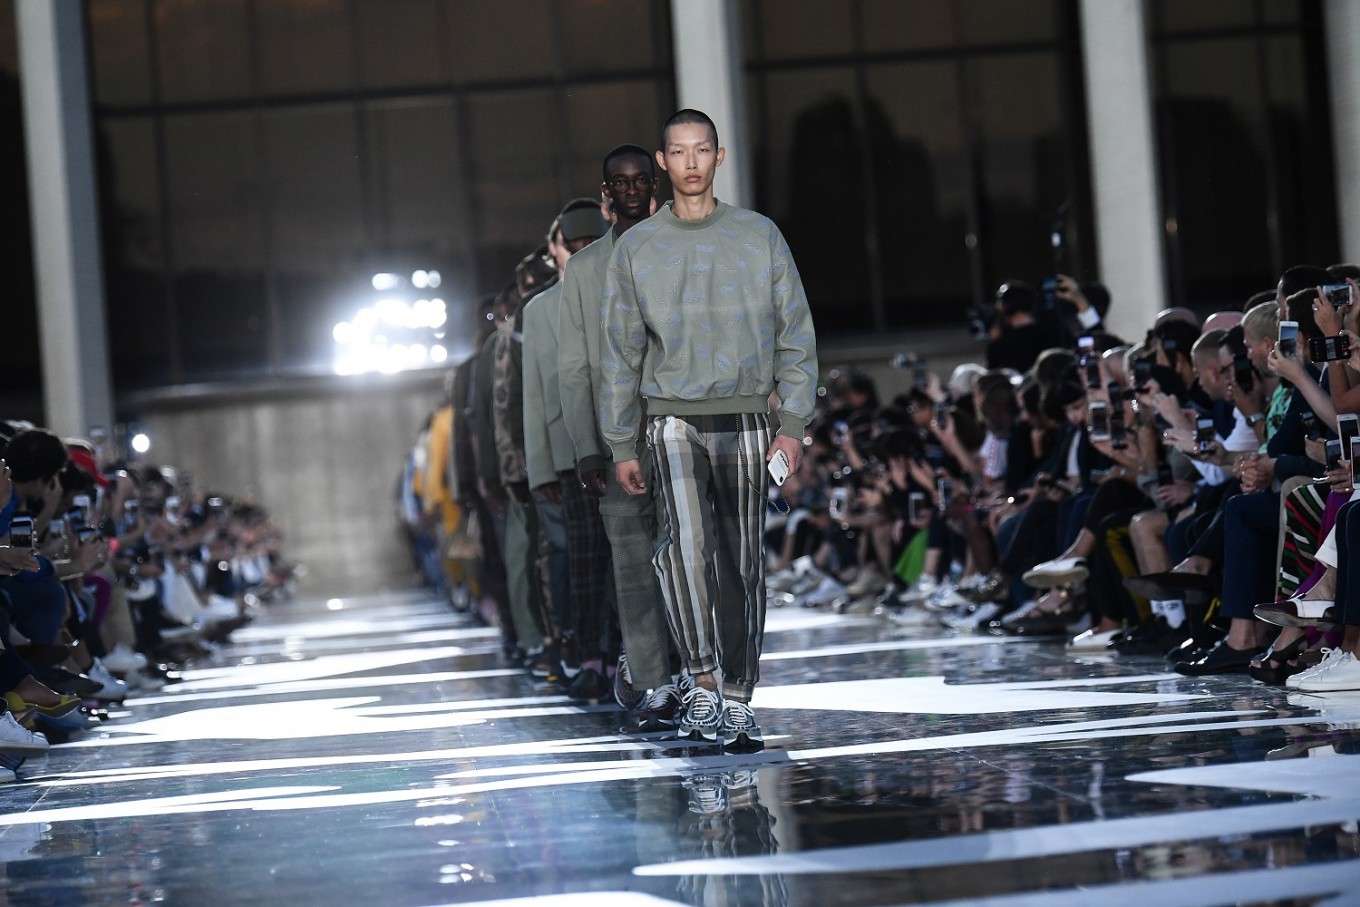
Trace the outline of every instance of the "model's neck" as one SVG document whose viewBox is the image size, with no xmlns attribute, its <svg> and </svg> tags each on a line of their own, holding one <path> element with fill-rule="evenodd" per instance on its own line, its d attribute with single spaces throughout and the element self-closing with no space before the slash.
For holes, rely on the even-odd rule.
<svg viewBox="0 0 1360 907">
<path fill-rule="evenodd" d="M 619 238 L 628 230 L 642 221 L 615 215 L 617 216 L 613 228 L 613 235 L 615 239 Z"/>
<path fill-rule="evenodd" d="M 716 210 L 717 200 L 711 188 L 710 190 L 699 196 L 689 196 L 677 195 L 673 202 L 673 210 L 677 218 L 687 221 L 701 221 L 708 217 Z"/>
</svg>

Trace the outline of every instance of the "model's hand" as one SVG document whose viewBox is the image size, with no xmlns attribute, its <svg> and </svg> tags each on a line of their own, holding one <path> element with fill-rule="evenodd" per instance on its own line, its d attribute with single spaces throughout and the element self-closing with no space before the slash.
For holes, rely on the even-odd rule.
<svg viewBox="0 0 1360 907">
<path fill-rule="evenodd" d="M 597 498 L 603 498 L 606 493 L 606 477 L 603 469 L 591 469 L 579 475 L 582 485 L 589 494 Z"/>
<path fill-rule="evenodd" d="M 789 474 L 797 472 L 802 459 L 802 444 L 801 440 L 782 435 L 776 435 L 765 457 L 766 464 L 770 461 L 778 451 L 783 451 L 789 461 Z"/>
<path fill-rule="evenodd" d="M 616 479 L 629 495 L 645 494 L 648 490 L 644 480 L 641 465 L 637 459 L 615 463 Z"/>
</svg>

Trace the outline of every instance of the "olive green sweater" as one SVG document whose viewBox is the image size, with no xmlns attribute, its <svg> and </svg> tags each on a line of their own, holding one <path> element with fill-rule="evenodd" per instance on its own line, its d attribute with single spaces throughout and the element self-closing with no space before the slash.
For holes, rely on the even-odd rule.
<svg viewBox="0 0 1360 907">
<path fill-rule="evenodd" d="M 814 408 L 817 374 L 815 332 L 803 287 L 785 239 L 772 221 L 760 214 L 719 202 L 713 214 L 701 221 L 681 221 L 669 204 L 617 240 L 602 292 L 600 416 L 603 434 L 617 463 L 634 459 L 644 397 L 648 415 L 767 413 L 772 390 L 779 398 L 779 434 L 801 439 Z"/>
</svg>

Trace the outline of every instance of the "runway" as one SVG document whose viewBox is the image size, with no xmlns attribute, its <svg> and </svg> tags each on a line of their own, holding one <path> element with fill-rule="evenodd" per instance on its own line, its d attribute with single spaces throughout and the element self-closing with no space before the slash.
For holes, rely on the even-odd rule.
<svg viewBox="0 0 1360 907">
<path fill-rule="evenodd" d="M 311 904 L 422 905 L 532 901 L 536 905 L 864 905 L 923 903 L 1177 905 L 1354 903 L 1360 883 L 1360 694 L 1307 695 L 1266 688 L 1245 677 L 1186 678 L 1166 672 L 1158 659 L 1072 658 L 1056 643 L 898 628 L 874 618 L 772 608 L 756 702 L 769 748 L 756 756 L 728 756 L 713 748 L 621 734 L 622 713 L 610 705 L 580 706 L 503 663 L 497 634 L 415 593 L 276 604 L 219 653 L 163 692 L 130 700 L 99 729 L 22 766 L 18 783 L 0 788 L 0 904 Z"/>
</svg>

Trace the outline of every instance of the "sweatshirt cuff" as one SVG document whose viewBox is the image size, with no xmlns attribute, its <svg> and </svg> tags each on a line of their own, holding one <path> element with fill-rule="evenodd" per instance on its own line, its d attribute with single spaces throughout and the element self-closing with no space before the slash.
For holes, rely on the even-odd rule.
<svg viewBox="0 0 1360 907">
<path fill-rule="evenodd" d="M 620 444 L 611 442 L 610 445 L 613 462 L 616 464 L 638 459 L 638 455 L 636 451 L 636 445 L 633 441 Z"/>
<path fill-rule="evenodd" d="M 802 418 L 790 413 L 781 412 L 779 418 L 780 423 L 777 434 L 793 438 L 801 443 L 805 436 L 806 422 Z"/>
<path fill-rule="evenodd" d="M 598 470 L 602 471 L 606 469 L 608 465 L 606 459 L 602 455 L 590 454 L 578 459 L 576 469 L 579 476 L 583 477 L 590 472 Z"/>
</svg>

